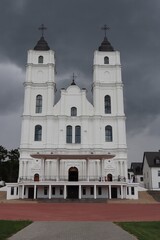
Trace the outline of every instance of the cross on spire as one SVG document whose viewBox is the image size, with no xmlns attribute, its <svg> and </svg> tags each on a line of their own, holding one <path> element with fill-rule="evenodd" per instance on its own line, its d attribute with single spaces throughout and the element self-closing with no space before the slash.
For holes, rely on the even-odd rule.
<svg viewBox="0 0 160 240">
<path fill-rule="evenodd" d="M 76 85 L 75 82 L 75 80 L 77 76 L 73 73 L 72 77 L 72 81 L 71 85 Z"/>
<path fill-rule="evenodd" d="M 75 80 L 77 76 L 73 73 L 72 78 L 73 82 Z"/>
<path fill-rule="evenodd" d="M 105 24 L 103 25 L 105 26 L 100 29 L 104 30 L 105 36 L 106 38 L 106 34 L 107 30 L 111 29 Z"/>
<path fill-rule="evenodd" d="M 42 26 L 37 29 L 42 31 L 42 38 L 44 34 L 44 30 L 48 30 L 47 29 L 44 25 L 45 24 L 41 24 L 41 25 Z"/>
</svg>

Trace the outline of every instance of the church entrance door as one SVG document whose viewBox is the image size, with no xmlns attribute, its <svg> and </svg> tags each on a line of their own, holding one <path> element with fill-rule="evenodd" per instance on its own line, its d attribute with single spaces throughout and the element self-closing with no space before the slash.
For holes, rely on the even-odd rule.
<svg viewBox="0 0 160 240">
<path fill-rule="evenodd" d="M 28 197 L 29 199 L 33 199 L 34 197 L 34 188 L 33 187 L 29 187 L 28 190 Z"/>
<path fill-rule="evenodd" d="M 111 194 L 112 198 L 117 198 L 117 188 L 116 187 L 112 187 L 111 190 Z"/>
<path fill-rule="evenodd" d="M 67 198 L 70 199 L 78 199 L 78 197 L 79 187 L 77 186 L 67 186 Z"/>
<path fill-rule="evenodd" d="M 78 169 L 75 167 L 71 167 L 68 172 L 68 181 L 78 181 Z"/>
</svg>

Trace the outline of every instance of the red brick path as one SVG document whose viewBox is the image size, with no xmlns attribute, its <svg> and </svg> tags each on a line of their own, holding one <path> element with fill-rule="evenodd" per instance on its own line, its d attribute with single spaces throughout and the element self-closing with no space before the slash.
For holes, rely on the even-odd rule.
<svg viewBox="0 0 160 240">
<path fill-rule="evenodd" d="M 0 206 L 0 219 L 20 220 L 26 219 L 36 221 L 143 221 L 160 221 L 160 204 L 118 204 L 96 203 L 44 203 L 30 204 L 26 203 L 22 204 L 16 203 L 15 204 L 1 203 Z"/>
</svg>

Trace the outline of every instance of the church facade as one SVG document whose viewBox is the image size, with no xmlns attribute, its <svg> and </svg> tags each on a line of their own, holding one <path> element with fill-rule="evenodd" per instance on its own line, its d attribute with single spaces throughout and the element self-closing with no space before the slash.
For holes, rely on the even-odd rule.
<svg viewBox="0 0 160 240">
<path fill-rule="evenodd" d="M 7 199 L 52 199 L 56 198 L 83 199 L 95 199 L 99 198 L 108 199 L 116 198 L 125 199 L 138 199 L 138 184 L 128 182 L 127 163 L 127 155 L 126 132 L 123 96 L 123 85 L 121 75 L 120 53 L 114 50 L 107 38 L 105 37 L 100 46 L 94 53 L 93 66 L 93 80 L 92 84 L 93 100 L 93 105 L 88 101 L 86 95 L 86 89 L 80 89 L 76 84 L 73 77 L 72 84 L 65 89 L 61 89 L 61 96 L 59 101 L 55 104 L 56 77 L 55 79 L 55 55 L 54 51 L 50 49 L 42 34 L 42 36 L 32 51 L 29 49 L 28 54 L 26 72 L 26 79 L 24 85 L 25 92 L 24 97 L 24 109 L 22 119 L 19 177 L 17 183 L 7 183 Z"/>
</svg>

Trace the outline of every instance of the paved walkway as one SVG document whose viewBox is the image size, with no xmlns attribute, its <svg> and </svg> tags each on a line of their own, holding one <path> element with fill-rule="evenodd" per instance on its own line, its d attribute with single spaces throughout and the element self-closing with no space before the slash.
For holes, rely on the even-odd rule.
<svg viewBox="0 0 160 240">
<path fill-rule="evenodd" d="M 18 233 L 8 239 L 11 240 L 46 240 L 98 240 L 131 240 L 135 240 L 137 239 L 133 236 L 129 234 L 116 225 L 110 222 L 34 222 L 34 223 L 30 225 L 26 228 L 22 230 Z"/>
</svg>

